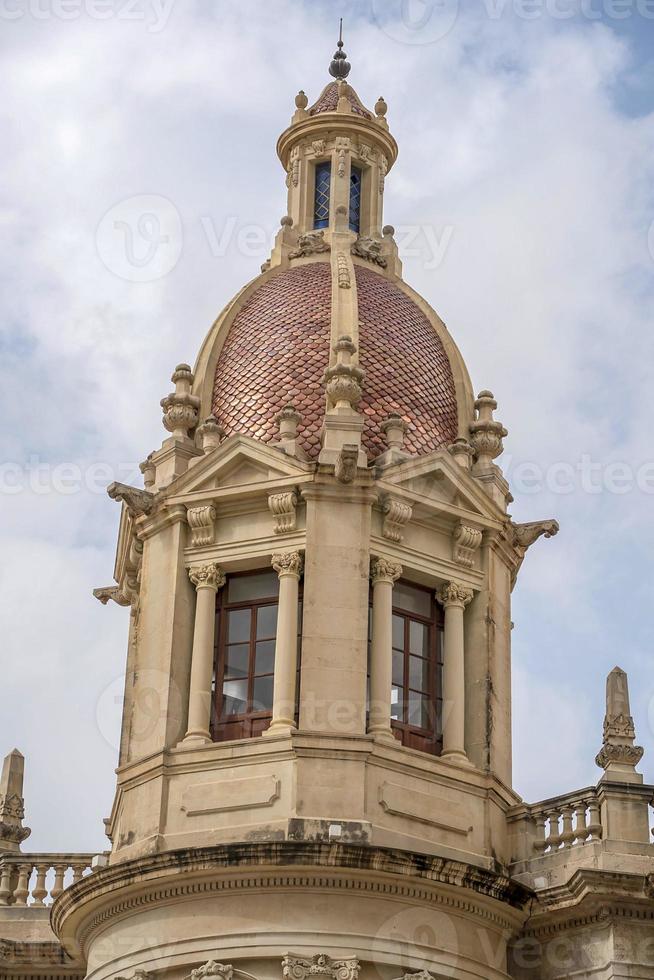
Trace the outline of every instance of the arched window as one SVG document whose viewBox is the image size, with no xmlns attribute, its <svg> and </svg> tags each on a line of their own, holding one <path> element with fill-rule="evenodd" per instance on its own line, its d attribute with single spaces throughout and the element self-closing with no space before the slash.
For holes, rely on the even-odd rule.
<svg viewBox="0 0 654 980">
<path fill-rule="evenodd" d="M 315 191 L 314 214 L 314 228 L 319 229 L 329 227 L 330 205 L 331 171 L 331 165 L 328 161 L 317 165 L 315 169 Z"/>
<path fill-rule="evenodd" d="M 213 741 L 224 741 L 258 736 L 269 727 L 272 716 L 274 671 L 279 589 L 279 579 L 277 573 L 272 570 L 231 576 L 226 585 L 217 595 L 217 610 L 212 727 Z M 298 631 L 301 636 L 301 605 Z"/>
<path fill-rule="evenodd" d="M 442 750 L 442 652 L 443 618 L 442 610 L 436 601 L 434 591 L 400 580 L 393 589 L 391 726 L 397 739 L 407 747 L 438 755 Z"/>
<path fill-rule="evenodd" d="M 362 178 L 362 170 L 353 166 L 351 170 L 350 185 L 349 228 L 358 234 L 360 230 L 361 204 Z"/>
</svg>

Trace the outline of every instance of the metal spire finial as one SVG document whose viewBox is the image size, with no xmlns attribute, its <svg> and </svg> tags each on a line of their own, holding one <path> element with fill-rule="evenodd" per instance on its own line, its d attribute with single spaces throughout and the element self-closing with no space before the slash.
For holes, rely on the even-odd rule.
<svg viewBox="0 0 654 980">
<path fill-rule="evenodd" d="M 330 74 L 335 78 L 339 80 L 343 80 L 347 78 L 351 69 L 351 65 L 347 60 L 347 56 L 343 49 L 344 44 L 343 39 L 343 20 L 341 17 L 340 22 L 339 38 L 337 50 L 330 65 L 329 70 Z"/>
</svg>

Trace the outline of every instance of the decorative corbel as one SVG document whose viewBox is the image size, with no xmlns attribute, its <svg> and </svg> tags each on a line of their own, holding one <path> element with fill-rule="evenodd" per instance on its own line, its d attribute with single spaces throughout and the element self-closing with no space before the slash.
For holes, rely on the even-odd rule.
<svg viewBox="0 0 654 980">
<path fill-rule="evenodd" d="M 335 476 L 338 481 L 343 484 L 352 484 L 356 478 L 359 450 L 356 445 L 344 445 L 338 456 L 335 465 Z"/>
<path fill-rule="evenodd" d="M 214 543 L 214 524 L 217 515 L 214 505 L 206 505 L 187 509 L 187 520 L 192 533 L 192 538 L 191 543 L 193 547 L 202 547 L 210 545 Z"/>
<path fill-rule="evenodd" d="M 405 502 L 389 495 L 385 500 L 383 506 L 383 517 L 382 534 L 387 539 L 399 543 L 403 540 L 405 527 L 412 518 L 413 510 L 412 506 Z"/>
<path fill-rule="evenodd" d="M 268 503 L 269 509 L 275 520 L 275 525 L 274 530 L 275 534 L 282 534 L 291 532 L 296 529 L 296 510 L 298 503 L 298 495 L 296 490 L 275 494 L 270 494 L 268 498 Z"/>
<path fill-rule="evenodd" d="M 534 543 L 542 536 L 550 538 L 556 535 L 560 529 L 557 521 L 552 519 L 547 521 L 516 524 L 510 520 L 506 526 L 506 530 L 509 543 L 512 547 L 515 558 L 515 562 L 512 574 L 512 589 L 515 584 L 517 576 L 528 549 Z"/>
<path fill-rule="evenodd" d="M 453 560 L 464 567 L 471 568 L 474 563 L 474 557 L 476 552 L 480 546 L 482 541 L 482 531 L 463 522 L 459 521 L 454 529 L 453 536 Z"/>
<path fill-rule="evenodd" d="M 142 516 L 151 514 L 154 508 L 156 496 L 148 491 L 135 488 L 118 482 L 114 482 L 107 487 L 107 493 L 110 498 L 114 500 L 118 500 L 124 503 L 131 517 L 136 519 Z"/>
</svg>

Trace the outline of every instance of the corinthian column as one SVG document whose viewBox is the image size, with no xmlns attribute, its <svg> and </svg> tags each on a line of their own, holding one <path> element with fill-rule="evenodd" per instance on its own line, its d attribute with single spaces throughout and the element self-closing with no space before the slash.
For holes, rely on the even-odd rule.
<svg viewBox="0 0 654 980">
<path fill-rule="evenodd" d="M 371 578 L 373 589 L 372 634 L 370 670 L 370 692 L 369 733 L 382 737 L 394 738 L 391 727 L 392 653 L 392 629 L 393 585 L 401 577 L 403 569 L 401 565 L 384 558 L 376 558 L 371 565 Z"/>
<path fill-rule="evenodd" d="M 273 700 L 273 714 L 270 726 L 264 734 L 269 735 L 289 733 L 295 729 L 298 646 L 298 627 L 299 583 L 302 571 L 303 559 L 299 552 L 273 554 L 272 565 L 280 578 L 278 617 L 275 653 Z"/>
<path fill-rule="evenodd" d="M 443 665 L 443 748 L 442 757 L 460 764 L 469 765 L 465 750 L 465 672 L 464 611 L 466 606 L 473 598 L 473 591 L 453 581 L 443 586 L 437 593 L 437 598 L 445 610 Z"/>
<path fill-rule="evenodd" d="M 225 585 L 226 579 L 225 574 L 216 563 L 189 569 L 190 579 L 196 589 L 197 597 L 192 657 L 188 717 L 188 728 L 184 742 L 211 742 L 210 726 L 215 634 L 216 604 L 216 592 Z"/>
</svg>

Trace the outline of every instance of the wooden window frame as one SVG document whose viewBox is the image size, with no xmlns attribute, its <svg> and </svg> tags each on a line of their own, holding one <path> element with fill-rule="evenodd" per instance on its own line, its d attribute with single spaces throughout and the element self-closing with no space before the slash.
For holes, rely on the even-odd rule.
<svg viewBox="0 0 654 980">
<path fill-rule="evenodd" d="M 247 739 L 260 736 L 269 726 L 272 716 L 272 708 L 263 710 L 253 710 L 255 679 L 271 676 L 274 686 L 274 655 L 272 673 L 256 674 L 256 662 L 257 642 L 276 642 L 276 636 L 257 638 L 258 609 L 279 606 L 279 595 L 228 603 L 229 579 L 225 586 L 216 596 L 216 622 L 214 652 L 214 688 L 212 693 L 211 734 L 214 742 Z M 250 635 L 249 642 L 248 667 L 247 682 L 247 712 L 222 717 L 223 691 L 225 677 L 229 612 L 247 610 L 251 612 Z M 230 576 L 230 580 L 258 575 L 269 570 L 258 569 Z M 301 645 L 301 622 L 299 623 L 298 674 L 300 667 Z M 302 603 L 302 583 L 300 583 L 299 603 Z"/>
</svg>

